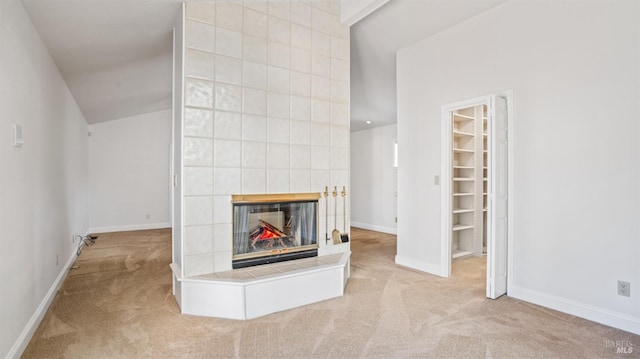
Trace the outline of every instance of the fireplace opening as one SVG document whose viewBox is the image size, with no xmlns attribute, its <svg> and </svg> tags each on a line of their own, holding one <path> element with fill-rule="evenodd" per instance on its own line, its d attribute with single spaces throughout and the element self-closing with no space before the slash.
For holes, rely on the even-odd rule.
<svg viewBox="0 0 640 359">
<path fill-rule="evenodd" d="M 263 195 L 241 195 L 233 196 L 233 256 L 232 265 L 234 269 L 257 265 L 317 256 L 318 242 L 318 201 L 320 194 L 313 193 L 309 194 Z"/>
</svg>

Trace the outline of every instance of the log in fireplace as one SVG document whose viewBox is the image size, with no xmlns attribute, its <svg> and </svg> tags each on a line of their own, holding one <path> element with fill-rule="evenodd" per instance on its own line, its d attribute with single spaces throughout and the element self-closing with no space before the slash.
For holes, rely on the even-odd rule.
<svg viewBox="0 0 640 359">
<path fill-rule="evenodd" d="M 318 201 L 321 193 L 296 193 L 292 194 L 254 195 L 232 195 L 233 213 L 233 256 L 232 265 L 234 269 L 257 265 L 317 256 L 318 250 Z"/>
</svg>

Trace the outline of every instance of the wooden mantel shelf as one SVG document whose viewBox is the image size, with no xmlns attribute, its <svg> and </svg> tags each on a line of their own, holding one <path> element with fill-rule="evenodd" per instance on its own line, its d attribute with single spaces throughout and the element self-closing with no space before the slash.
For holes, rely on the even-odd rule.
<svg viewBox="0 0 640 359">
<path fill-rule="evenodd" d="M 294 193 L 272 194 L 252 194 L 232 195 L 232 203 L 250 203 L 273 202 L 301 201 L 311 200 L 311 201 L 320 199 L 322 194 L 315 192 L 317 193 Z"/>
</svg>

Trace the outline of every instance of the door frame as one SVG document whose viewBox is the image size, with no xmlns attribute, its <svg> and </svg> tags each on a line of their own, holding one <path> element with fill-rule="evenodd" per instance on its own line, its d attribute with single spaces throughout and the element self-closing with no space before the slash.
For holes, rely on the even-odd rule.
<svg viewBox="0 0 640 359">
<path fill-rule="evenodd" d="M 452 220 L 451 211 L 452 201 L 451 197 L 452 185 L 452 171 L 451 167 L 452 155 L 452 138 L 451 134 L 452 128 L 450 113 L 455 110 L 485 104 L 490 105 L 492 96 L 507 98 L 507 115 L 508 167 L 507 171 L 508 215 L 507 223 L 508 228 L 507 239 L 507 292 L 513 285 L 513 245 L 515 197 L 514 193 L 515 175 L 514 161 L 513 100 L 513 90 L 506 90 L 500 92 L 453 103 L 441 107 L 441 137 L 442 141 L 441 152 L 441 176 L 440 180 L 441 188 L 441 271 L 441 277 L 450 277 L 452 260 L 451 255 L 451 225 Z M 495 250 L 488 244 L 487 252 Z"/>
</svg>

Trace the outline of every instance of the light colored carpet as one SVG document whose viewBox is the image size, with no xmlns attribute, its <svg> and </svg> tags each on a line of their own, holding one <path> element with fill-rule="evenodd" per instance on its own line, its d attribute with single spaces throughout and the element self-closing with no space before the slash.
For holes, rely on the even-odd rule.
<svg viewBox="0 0 640 359">
<path fill-rule="evenodd" d="M 353 228 L 352 233 L 352 274 L 343 297 L 247 321 L 238 321 L 181 315 L 171 291 L 171 239 L 169 230 L 159 230 L 102 234 L 94 247 L 85 248 L 77 262 L 78 268 L 71 270 L 24 354 L 25 358 L 381 358 L 576 358 L 639 357 L 640 336 L 635 335 L 506 297 L 491 301 L 484 298 L 485 262 L 481 257 L 454 263 L 452 278 L 444 279 L 394 265 L 396 241 L 394 236 Z M 633 355 L 620 355 L 606 342 L 625 340 L 635 345 Z"/>
</svg>

